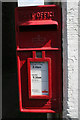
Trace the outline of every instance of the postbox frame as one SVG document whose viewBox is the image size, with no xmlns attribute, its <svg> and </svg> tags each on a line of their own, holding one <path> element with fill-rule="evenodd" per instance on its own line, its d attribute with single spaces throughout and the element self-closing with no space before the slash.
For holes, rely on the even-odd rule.
<svg viewBox="0 0 80 120">
<path fill-rule="evenodd" d="M 51 87 L 51 59 L 49 58 L 29 58 L 27 59 L 28 67 L 28 82 L 29 90 L 28 88 L 29 92 L 29 98 L 32 99 L 50 99 L 51 97 L 51 90 L 52 92 Z M 49 90 L 48 88 L 49 93 L 48 94 L 50 95 L 31 95 L 31 73 L 30 62 L 48 62 L 48 86 Z"/>
</svg>

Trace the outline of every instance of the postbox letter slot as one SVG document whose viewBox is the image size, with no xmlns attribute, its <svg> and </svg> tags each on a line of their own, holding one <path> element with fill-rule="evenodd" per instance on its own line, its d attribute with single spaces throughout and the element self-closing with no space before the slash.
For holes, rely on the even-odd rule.
<svg viewBox="0 0 80 120">
<path fill-rule="evenodd" d="M 45 31 L 50 30 L 57 30 L 58 26 L 58 22 L 57 21 L 49 20 L 40 20 L 42 21 L 36 20 L 38 21 L 32 21 L 28 23 L 27 22 L 20 24 L 19 25 L 19 30 L 20 32 L 29 31 L 34 31 L 32 30 L 37 31 L 42 31 L 47 30 Z"/>
</svg>

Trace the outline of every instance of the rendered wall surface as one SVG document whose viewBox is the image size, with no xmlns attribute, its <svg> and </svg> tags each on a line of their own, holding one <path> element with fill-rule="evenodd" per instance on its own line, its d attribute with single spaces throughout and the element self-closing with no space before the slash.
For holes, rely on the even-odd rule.
<svg viewBox="0 0 80 120">
<path fill-rule="evenodd" d="M 69 116 L 73 118 L 78 118 L 78 2 L 67 2 L 67 35 L 68 45 L 67 43 L 68 47 L 68 100 L 67 102 L 68 106 L 68 110 L 67 108 L 68 113 L 67 116 Z"/>
<path fill-rule="evenodd" d="M 68 0 L 66 6 L 67 4 L 67 8 L 65 11 L 64 3 L 62 3 L 63 9 L 63 13 L 64 11 L 63 16 L 64 16 L 63 19 L 64 22 L 63 23 L 65 27 L 64 29 L 63 27 L 63 118 L 78 118 L 78 11 L 79 13 L 78 9 L 79 5 L 78 7 L 78 1 L 74 1 L 72 2 L 69 0 Z M 66 29 L 67 27 L 67 31 Z"/>
<path fill-rule="evenodd" d="M 78 116 L 80 120 L 80 73 L 79 75 L 80 71 L 80 0 L 78 3 Z"/>
</svg>

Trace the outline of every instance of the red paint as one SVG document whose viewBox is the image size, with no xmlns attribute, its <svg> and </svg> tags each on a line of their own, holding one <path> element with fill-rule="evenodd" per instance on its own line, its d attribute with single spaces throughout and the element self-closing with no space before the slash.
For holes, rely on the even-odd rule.
<svg viewBox="0 0 80 120">
<path fill-rule="evenodd" d="M 15 13 L 15 21 L 16 41 L 16 47 L 17 45 L 16 51 L 17 59 L 18 75 L 19 95 L 19 100 L 20 110 L 21 112 L 48 113 L 60 113 L 62 110 L 62 73 L 61 46 L 61 9 L 58 7 L 60 6 L 52 5 L 46 5 L 42 6 L 24 7 L 16 8 Z M 48 63 L 48 81 L 49 95 L 32 95 L 31 97 L 31 78 L 30 74 L 31 74 L 30 64 L 31 60 L 33 62 L 42 62 L 47 61 Z M 42 53 L 42 58 L 36 58 L 36 51 L 41 51 Z M 47 93 L 47 91 L 42 91 L 43 93 Z"/>
<path fill-rule="evenodd" d="M 58 28 L 58 22 L 57 21 L 49 20 L 40 20 L 42 21 L 38 20 L 36 21 L 32 20 L 34 21 L 29 21 L 29 24 L 26 20 L 24 23 L 20 23 L 19 26 L 28 26 L 33 25 L 31 26 L 36 25 L 56 25 Z"/>
<path fill-rule="evenodd" d="M 29 90 L 28 88 L 29 92 L 29 98 L 34 99 L 51 99 L 52 98 L 52 94 L 50 93 L 52 93 L 51 82 L 51 59 L 49 58 L 45 58 L 45 51 L 42 52 L 42 58 L 36 58 L 36 53 L 37 52 L 33 51 L 33 58 L 29 58 L 27 59 L 28 67 L 28 84 Z M 49 92 L 49 96 L 47 95 L 35 95 L 31 96 L 31 75 L 30 62 L 48 62 L 48 81 L 49 79 L 48 83 L 50 84 L 48 84 Z"/>
<path fill-rule="evenodd" d="M 54 12 L 50 11 L 48 12 L 44 11 L 46 12 L 33 12 L 32 15 L 32 19 L 34 20 L 38 19 L 39 20 L 44 20 L 49 19 L 49 20 L 54 18 Z"/>
<path fill-rule="evenodd" d="M 42 91 L 42 93 L 48 93 L 48 91 Z"/>
</svg>

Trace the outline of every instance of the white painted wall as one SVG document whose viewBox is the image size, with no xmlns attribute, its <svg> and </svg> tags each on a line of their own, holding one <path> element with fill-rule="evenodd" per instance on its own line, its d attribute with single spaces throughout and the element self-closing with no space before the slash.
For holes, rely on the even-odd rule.
<svg viewBox="0 0 80 120">
<path fill-rule="evenodd" d="M 63 23 L 65 28 L 63 28 L 63 118 L 78 118 L 78 1 L 72 2 L 69 0 L 67 0 L 67 10 L 66 10 L 65 11 L 64 2 L 62 6 L 63 6 L 63 13 L 64 11 L 63 16 L 64 16 L 63 19 Z M 65 16 L 67 16 L 67 21 L 65 17 Z M 67 31 L 66 32 L 66 27 L 67 27 Z M 67 13 L 65 12 L 67 11 Z M 67 23 L 67 26 L 66 25 Z"/>
<path fill-rule="evenodd" d="M 78 113 L 79 117 L 79 120 L 80 120 L 80 0 L 79 0 L 78 5 L 78 93 L 79 91 L 78 96 L 78 105 L 79 103 L 78 107 L 79 115 Z"/>
<path fill-rule="evenodd" d="M 68 100 L 67 102 L 68 106 L 68 110 L 67 108 L 68 113 L 67 116 L 70 116 L 72 118 L 78 118 L 78 2 L 67 2 L 67 32 L 68 48 Z"/>
</svg>

